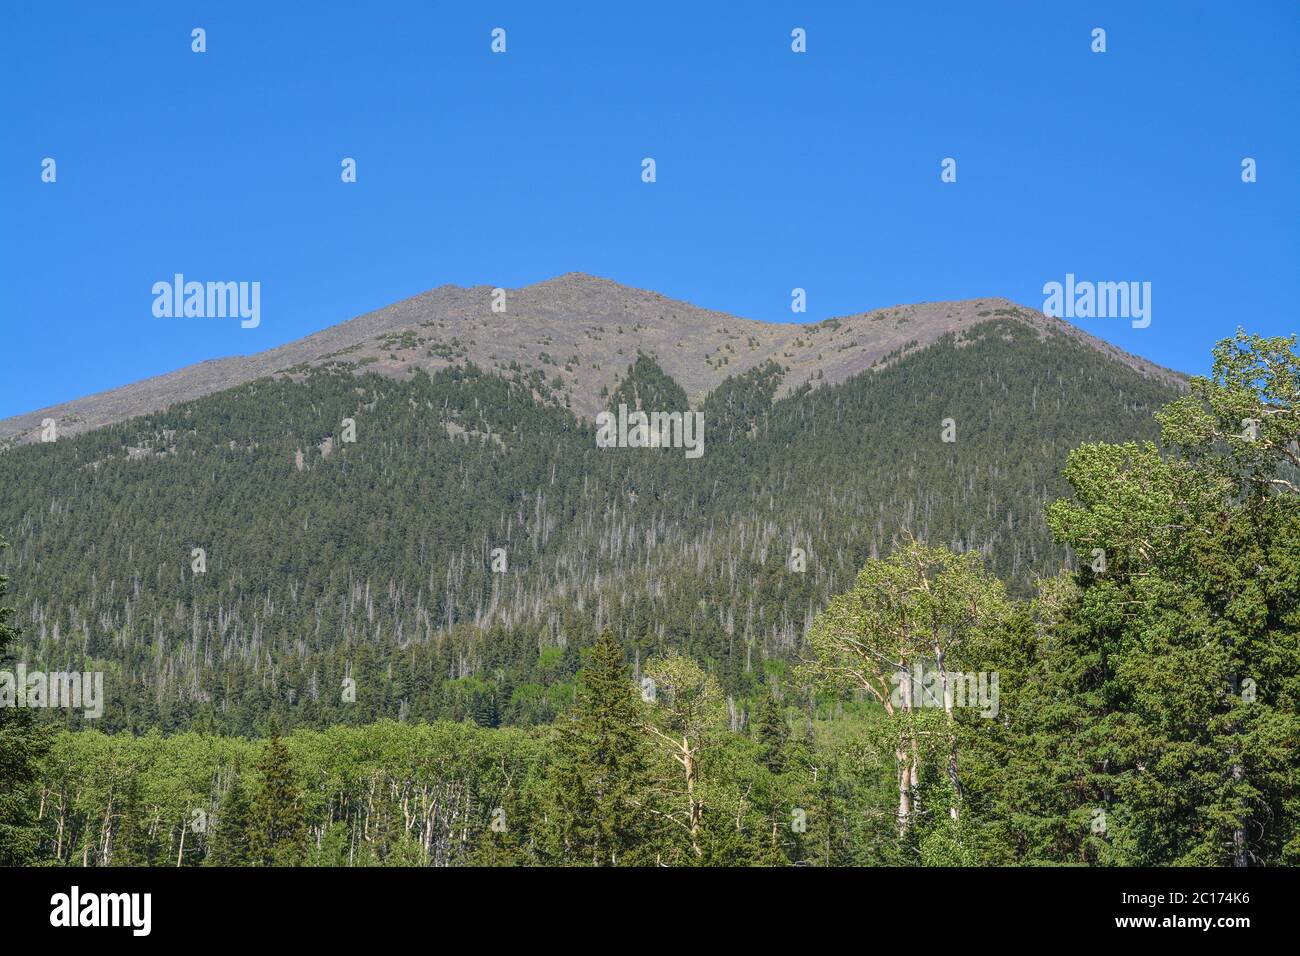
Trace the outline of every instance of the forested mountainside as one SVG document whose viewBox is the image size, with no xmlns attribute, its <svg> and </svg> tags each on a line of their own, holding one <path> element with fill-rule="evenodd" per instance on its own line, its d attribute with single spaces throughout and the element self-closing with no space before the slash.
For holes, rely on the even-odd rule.
<svg viewBox="0 0 1300 956">
<path fill-rule="evenodd" d="M 1293 339 L 1239 336 L 1218 346 L 1213 373 L 1156 414 L 1160 441 L 1083 442 L 1063 464 L 1064 494 L 1042 512 L 1053 542 L 1084 557 L 1017 595 L 1017 579 L 1061 556 L 1039 533 L 1026 499 L 1057 484 L 1042 468 L 1070 421 L 1036 409 L 1078 403 L 1078 429 L 1102 427 L 1092 414 L 1137 417 L 1144 394 L 1083 354 L 997 324 L 961 343 L 947 339 L 860 380 L 771 402 L 775 370 L 758 370 L 722 388 L 705 404 L 735 435 L 708 447 L 709 472 L 690 472 L 681 448 L 592 450 L 591 427 L 536 399 L 530 384 L 463 370 L 396 384 L 322 373 L 297 383 L 263 382 L 85 438 L 3 457 L 8 488 L 30 488 L 45 474 L 45 498 L 28 504 L 7 568 L 48 590 L 22 599 L 29 646 L 65 653 L 64 667 L 110 668 L 115 685 L 100 727 L 125 708 L 134 734 L 58 728 L 13 703 L 10 683 L 0 687 L 0 864 L 207 866 L 524 865 L 1293 865 L 1300 861 L 1300 359 Z M 609 399 L 672 403 L 679 387 L 643 356 Z M 957 441 L 935 453 L 924 395 L 947 404 L 968 385 Z M 199 575 L 160 540 L 203 533 L 215 557 Z M 858 470 L 820 454 L 874 440 L 893 456 Z M 981 469 L 1014 480 L 982 518 L 970 495 Z M 5 578 L 0 575 L 0 661 L 9 662 L 16 638 Z M 808 542 L 804 572 L 773 559 L 791 538 Z M 127 568 L 79 587 L 78 560 Z M 500 539 L 518 559 L 497 573 L 485 552 Z M 329 430 L 338 415 L 357 416 L 355 444 Z M 784 625 L 805 602 L 816 609 L 787 642 Z M 392 569 L 389 582 L 363 579 L 361 560 Z M 556 452 L 590 457 L 581 481 Z M 888 504 L 895 534 L 872 523 Z M 129 562 L 159 565 L 151 584 Z M 585 566 L 591 588 L 566 576 Z"/>
<path fill-rule="evenodd" d="M 543 373 L 558 403 L 589 419 L 604 407 L 603 398 L 638 353 L 654 354 L 661 367 L 698 403 L 727 378 L 773 362 L 778 368 L 776 395 L 786 396 L 804 384 L 834 384 L 855 376 L 908 345 L 924 346 L 992 319 L 1007 319 L 1043 332 L 1065 336 L 1155 379 L 1178 386 L 1181 377 L 1146 360 L 1127 353 L 1065 321 L 999 298 L 903 304 L 811 323 L 778 323 L 746 319 L 581 273 L 571 273 L 518 289 L 444 286 L 326 328 L 298 340 L 249 355 L 216 359 L 0 421 L 0 445 L 39 441 L 47 417 L 63 437 L 122 421 L 266 377 L 288 377 L 310 368 L 354 368 L 402 380 L 419 369 L 431 374 L 446 368 L 472 364 L 494 375 L 516 370 Z"/>
<path fill-rule="evenodd" d="M 1084 441 L 1154 438 L 1153 414 L 1177 389 L 1077 339 L 1006 317 L 992 317 L 925 347 L 900 348 L 863 375 L 777 397 L 784 370 L 771 361 L 724 380 L 704 398 L 704 454 L 691 459 L 679 448 L 597 448 L 594 423 L 574 415 L 542 371 L 515 366 L 488 373 L 471 364 L 394 378 L 335 362 L 302 368 L 53 443 L 20 446 L 0 454 L 0 525 L 11 544 L 0 556 L 20 630 L 20 658 L 31 668 L 105 672 L 107 704 L 96 726 L 104 731 L 203 728 L 237 734 L 263 733 L 273 717 L 283 729 L 396 719 L 471 719 L 481 725 L 548 723 L 570 706 L 582 649 L 609 629 L 634 665 L 673 648 L 703 663 L 723 688 L 735 726 L 807 651 L 805 631 L 832 595 L 850 585 L 865 560 L 890 552 L 902 533 L 981 556 L 1016 595 L 1071 561 L 1044 524 L 1043 505 L 1067 490 L 1060 475 L 1068 451 Z M 601 398 L 608 408 L 684 411 L 688 396 L 651 355 L 642 354 Z"/>
</svg>

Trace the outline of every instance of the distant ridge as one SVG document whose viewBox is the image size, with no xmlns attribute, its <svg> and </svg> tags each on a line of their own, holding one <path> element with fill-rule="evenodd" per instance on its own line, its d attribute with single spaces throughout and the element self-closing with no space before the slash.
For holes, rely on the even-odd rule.
<svg viewBox="0 0 1300 956">
<path fill-rule="evenodd" d="M 155 411 L 266 376 L 298 374 L 312 366 L 338 364 L 397 377 L 472 362 L 489 372 L 512 366 L 540 369 L 577 414 L 590 417 L 603 407 L 602 390 L 611 389 L 640 351 L 651 355 L 697 401 L 728 377 L 773 359 L 785 370 L 778 395 L 810 382 L 815 386 L 836 383 L 868 370 L 896 352 L 928 346 L 950 332 L 959 336 L 983 322 L 1008 319 L 1031 325 L 1043 335 L 1059 333 L 1085 343 L 1146 376 L 1177 385 L 1185 376 L 1126 352 L 1066 322 L 999 297 L 893 306 L 808 324 L 772 323 L 742 318 L 575 271 L 506 293 L 506 312 L 492 312 L 493 287 L 445 285 L 254 355 L 212 360 L 0 421 L 0 443 L 36 441 L 43 418 L 55 418 L 61 435 L 71 435 Z"/>
</svg>

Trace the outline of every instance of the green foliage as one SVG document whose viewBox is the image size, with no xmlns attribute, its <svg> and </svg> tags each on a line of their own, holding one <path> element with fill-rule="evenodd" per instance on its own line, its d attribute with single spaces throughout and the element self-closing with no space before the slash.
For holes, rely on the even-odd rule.
<svg viewBox="0 0 1300 956">
<path fill-rule="evenodd" d="M 36 789 L 33 782 L 49 744 L 48 735 L 35 727 L 31 711 L 11 706 L 0 705 L 0 866 L 28 865 L 35 857 L 39 833 L 35 825 Z M 13 610 L 3 604 L 7 588 L 7 579 L 0 575 L 0 669 L 9 669 L 11 648 L 18 634 L 11 624 Z M 6 546 L 0 538 L 0 551 Z"/>
<path fill-rule="evenodd" d="M 574 712 L 559 725 L 553 762 L 548 768 L 543 802 L 546 823 L 540 836 L 539 854 L 544 861 L 558 864 L 579 863 L 600 866 L 649 864 L 647 835 L 656 827 L 647 801 L 648 779 L 646 744 L 640 732 L 637 701 L 619 645 L 607 631 L 592 649 L 588 665 L 579 673 L 579 688 Z"/>
<path fill-rule="evenodd" d="M 663 371 L 652 357 L 639 353 L 625 377 L 620 380 L 609 399 L 608 408 L 616 413 L 619 404 L 626 404 L 630 410 L 686 411 L 688 405 L 687 396 L 682 387 Z"/>
<path fill-rule="evenodd" d="M 218 811 L 205 863 L 211 866 L 233 867 L 249 865 L 253 862 L 252 835 L 254 824 L 253 812 L 240 775 L 236 771 Z"/>
<path fill-rule="evenodd" d="M 263 382 L 68 442 L 0 454 L 23 554 L 5 559 L 23 573 L 27 652 L 69 667 L 102 664 L 115 678 L 108 728 L 42 736 L 25 713 L 0 707 L 0 861 L 82 865 L 1017 865 L 1271 865 L 1300 863 L 1300 495 L 1296 492 L 1300 375 L 1294 340 L 1239 337 L 1216 348 L 1214 372 L 1158 415 L 1161 443 L 1135 423 L 1162 390 L 1055 339 L 1044 344 L 1007 324 L 946 341 L 844 385 L 777 398 L 771 368 L 751 369 L 704 399 L 708 418 L 727 430 L 702 471 L 668 448 L 629 460 L 594 448 L 588 427 L 536 398 L 529 384 L 462 369 L 405 383 L 322 374 L 297 382 Z M 374 413 L 370 451 L 341 447 L 297 472 L 290 454 L 318 427 L 359 409 Z M 686 396 L 643 355 L 613 397 L 668 408 Z M 934 429 L 935 381 L 967 389 L 957 445 L 916 440 Z M 203 532 L 223 544 L 207 575 L 187 575 L 174 552 Z M 121 457 L 121 446 L 166 421 L 163 458 Z M 1034 518 L 1056 453 L 1086 438 L 1065 461 L 1061 497 Z M 514 598 L 491 575 L 486 550 L 509 545 Z M 995 699 L 964 700 L 973 674 L 996 677 Z M 291 731 L 255 740 L 211 730 L 274 728 L 287 719 Z M 791 541 L 809 552 L 806 574 L 785 566 Z M 0 652 L 15 639 L 8 611 L 0 611 Z M 336 694 L 345 678 L 357 681 L 355 704 Z M 654 691 L 642 700 L 627 660 Z M 1074 399 L 1072 420 L 1045 406 Z M 279 420 L 257 405 L 271 395 Z"/>
<path fill-rule="evenodd" d="M 545 399 L 522 372 L 491 376 L 470 365 L 401 380 L 330 368 L 256 382 L 58 442 L 13 448 L 0 455 L 0 525 L 16 537 L 0 558 L 27 626 L 20 647 L 33 667 L 104 672 L 107 702 L 100 730 L 211 729 L 235 735 L 264 734 L 271 718 L 285 728 L 367 724 L 379 719 L 474 721 L 483 726 L 550 724 L 570 705 L 580 651 L 597 640 L 596 606 L 630 660 L 676 651 L 704 663 L 726 695 L 743 702 L 765 693 L 765 665 L 796 662 L 806 622 L 870 557 L 890 552 L 901 528 L 959 552 L 977 550 L 1014 594 L 1028 595 L 1034 575 L 1053 572 L 1067 558 L 1041 518 L 1044 501 L 1068 490 L 1058 475 L 1068 450 L 1083 440 L 1155 437 L 1150 414 L 1175 391 L 1061 335 L 1042 338 L 1016 322 L 988 322 L 838 385 L 777 396 L 778 370 L 769 363 L 729 379 L 704 399 L 705 455 L 692 461 L 678 449 L 598 449 L 593 426 Z M 647 356 L 640 355 L 609 399 L 663 411 L 685 410 L 688 395 Z M 958 442 L 940 442 L 940 421 L 957 416 Z M 508 572 L 493 573 L 490 551 L 507 551 Z M 806 553 L 806 572 L 787 565 L 794 546 Z M 345 418 L 356 421 L 356 443 L 343 442 Z M 192 570 L 196 547 L 207 553 L 204 573 Z M 355 681 L 355 701 L 342 693 L 344 679 Z"/>
<path fill-rule="evenodd" d="M 121 808 L 118 817 L 117 830 L 111 862 L 116 866 L 137 867 L 149 865 L 156 857 L 156 850 L 147 828 L 141 818 L 139 777 L 131 776 L 125 782 Z"/>
<path fill-rule="evenodd" d="M 701 772 L 703 761 L 716 747 L 724 716 L 722 694 L 715 680 L 694 661 L 677 653 L 670 653 L 663 658 L 650 661 L 645 671 L 654 690 L 643 724 L 655 742 L 660 753 L 680 769 L 679 784 L 670 786 L 665 796 L 671 809 L 664 815 L 665 821 L 675 824 L 687 839 L 691 853 L 700 859 L 705 855 L 701 842 L 705 813 L 711 804 Z"/>
<path fill-rule="evenodd" d="M 251 859 L 263 865 L 295 866 L 302 862 L 306 849 L 306 832 L 304 815 L 297 784 L 291 769 L 289 754 L 277 731 L 273 729 L 259 767 L 260 785 L 250 810 L 251 823 L 248 851 Z"/>
<path fill-rule="evenodd" d="M 1105 841 L 1094 840 L 1084 855 L 1109 862 L 1208 865 L 1275 863 L 1296 858 L 1300 776 L 1294 743 L 1300 736 L 1300 501 L 1292 481 L 1300 432 L 1295 339 L 1263 339 L 1242 334 L 1217 346 L 1212 376 L 1192 381 L 1191 393 L 1159 415 L 1169 454 L 1163 457 L 1153 445 L 1086 445 L 1072 455 L 1066 471 L 1076 495 L 1049 508 L 1049 522 L 1058 535 L 1080 554 L 1105 553 L 1105 568 L 1083 568 L 1060 654 L 1081 656 L 1088 672 L 1068 690 L 1085 703 L 1091 723 L 1079 754 L 1090 777 L 1084 795 L 1107 819 Z"/>
<path fill-rule="evenodd" d="M 790 735 L 785 715 L 775 698 L 769 693 L 763 697 L 756 722 L 755 739 L 759 746 L 760 760 L 771 773 L 780 773 L 784 771 L 786 763 L 785 748 Z"/>
</svg>

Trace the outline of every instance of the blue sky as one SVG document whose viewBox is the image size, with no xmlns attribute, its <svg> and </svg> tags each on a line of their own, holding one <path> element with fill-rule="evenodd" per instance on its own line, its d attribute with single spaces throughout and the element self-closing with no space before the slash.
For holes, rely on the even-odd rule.
<svg viewBox="0 0 1300 956">
<path fill-rule="evenodd" d="M 1085 329 L 1175 369 L 1205 372 L 1211 345 L 1241 325 L 1270 335 L 1295 331 L 1300 290 L 1300 121 L 1300 13 L 1294 1 L 1247 3 L 667 3 L 169 3 L 9 4 L 0 38 L 0 416 L 16 414 L 218 356 L 260 351 L 440 284 L 517 286 L 581 270 L 757 320 L 814 320 L 898 303 L 999 295 L 1041 308 L 1043 283 L 1064 278 L 1152 282 L 1152 325 L 1133 330 L 1125 319 L 1079 320 Z M 228 319 L 155 319 L 151 286 L 179 272 L 198 280 L 260 281 L 262 323 L 254 330 Z M 790 314 L 790 289 L 807 289 L 808 314 Z M 790 52 L 791 28 L 807 29 L 808 53 Z M 507 29 L 507 54 L 490 53 L 492 28 Z M 958 182 L 940 183 L 942 158 L 958 160 Z M 357 159 L 358 182 L 340 182 L 341 158 Z M 1256 158 L 1259 182 L 1242 184 L 1240 162 Z M 1090 52 L 1092 28 L 1107 29 L 1107 53 Z M 656 158 L 658 182 L 640 182 L 644 156 Z M 207 53 L 190 52 L 193 27 L 207 30 Z M 42 158 L 57 160 L 57 183 L 41 183 Z"/>
</svg>

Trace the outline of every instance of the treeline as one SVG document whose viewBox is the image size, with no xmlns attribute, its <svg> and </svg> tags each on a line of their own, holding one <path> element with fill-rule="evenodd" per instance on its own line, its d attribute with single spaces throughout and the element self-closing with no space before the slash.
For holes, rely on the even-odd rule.
<svg viewBox="0 0 1300 956">
<path fill-rule="evenodd" d="M 658 711 L 634 689 L 617 644 L 606 640 L 593 648 L 573 713 L 552 728 L 490 729 L 467 723 L 402 724 L 390 721 L 252 740 L 188 733 L 168 737 L 59 732 L 45 761 L 37 796 L 38 849 L 29 860 L 77 865 L 687 865 L 872 862 L 850 835 L 864 827 L 856 811 L 863 782 L 848 762 L 837 766 L 806 732 L 791 733 L 778 707 L 767 713 L 751 737 L 729 733 L 721 720 L 693 727 L 691 777 L 656 731 L 674 730 L 675 710 Z M 695 665 L 669 658 L 664 666 L 682 666 L 707 685 Z M 794 824 L 804 811 L 808 827 Z"/>
<path fill-rule="evenodd" d="M 1048 530 L 1041 508 L 1068 489 L 1059 474 L 1067 452 L 1084 440 L 1156 436 L 1151 414 L 1176 392 L 1081 343 L 1006 320 L 990 321 L 847 382 L 778 398 L 771 366 L 729 379 L 704 400 L 706 454 L 688 461 L 679 449 L 597 449 L 592 428 L 540 393 L 535 375 L 493 376 L 470 366 L 401 381 L 332 368 L 261 381 L 86 434 L 0 453 L 0 525 L 13 545 L 0 555 L 21 631 L 19 655 L 30 669 L 104 671 L 108 699 L 100 730 L 265 734 L 273 720 L 283 729 L 442 719 L 492 726 L 549 724 L 572 704 L 583 649 L 607 629 L 625 646 L 632 669 L 675 648 L 706 665 L 742 723 L 768 693 L 768 676 L 808 654 L 804 637 L 814 617 L 869 559 L 889 553 L 900 528 L 958 552 L 977 551 L 1018 598 L 1072 558 Z M 686 394 L 644 355 L 609 397 L 649 409 L 677 410 Z M 942 441 L 943 419 L 955 419 L 956 442 Z"/>
</svg>

